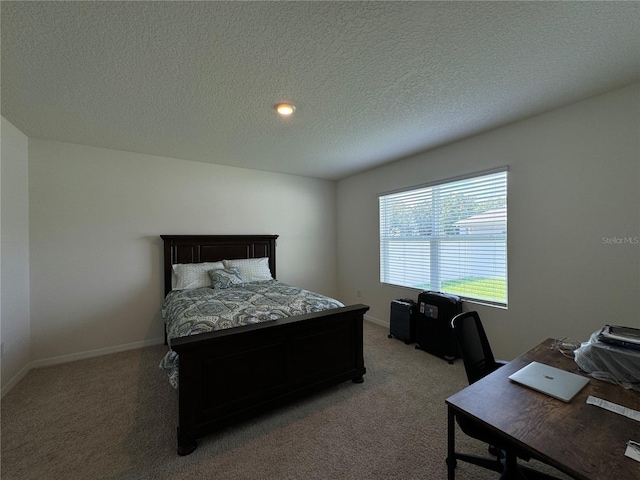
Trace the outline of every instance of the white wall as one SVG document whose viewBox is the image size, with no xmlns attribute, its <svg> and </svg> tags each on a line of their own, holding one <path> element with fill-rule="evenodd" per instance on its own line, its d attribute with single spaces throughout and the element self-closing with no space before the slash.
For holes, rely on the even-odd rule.
<svg viewBox="0 0 640 480">
<path fill-rule="evenodd" d="M 160 234 L 209 233 L 278 233 L 278 275 L 281 280 L 334 296 L 347 303 L 361 302 L 371 305 L 370 319 L 387 324 L 390 300 L 418 292 L 379 284 L 377 193 L 509 164 L 509 310 L 467 304 L 480 311 L 498 356 L 510 358 L 550 336 L 567 336 L 582 339 L 607 322 L 640 326 L 640 247 L 636 244 L 606 244 L 602 238 L 640 237 L 640 85 L 635 85 L 339 181 L 331 182 L 27 138 L 2 118 L 0 254 L 3 262 L 0 286 L 2 320 L 1 341 L 5 343 L 2 371 L 2 389 L 34 360 L 34 366 L 158 342 L 163 334 L 160 313 L 162 290 Z"/>
<path fill-rule="evenodd" d="M 30 359 L 29 249 L 28 200 L 28 138 L 5 119 L 1 117 L 0 142 L 1 155 L 0 166 L 0 286 L 0 340 L 3 344 L 1 364 L 1 385 L 3 394 L 27 372 Z"/>
<path fill-rule="evenodd" d="M 417 291 L 381 285 L 379 281 L 379 235 L 377 195 L 382 192 L 508 165 L 508 236 L 509 306 L 507 310 L 466 303 L 465 310 L 475 309 L 479 311 L 495 352 L 500 357 L 510 359 L 549 337 L 570 337 L 586 342 L 590 333 L 608 323 L 640 326 L 640 245 L 636 243 L 606 243 L 603 238 L 640 237 L 640 83 L 419 155 L 341 180 L 337 185 L 339 296 L 347 303 L 358 301 L 370 305 L 369 318 L 388 325 L 389 303 L 394 298 L 417 297 Z M 363 293 L 359 299 L 355 293 L 358 289 Z"/>
<path fill-rule="evenodd" d="M 32 360 L 37 365 L 135 346 L 158 342 L 164 334 L 160 314 L 163 293 L 161 234 L 278 234 L 278 278 L 283 281 L 333 296 L 337 296 L 335 182 L 144 155 L 29 138 L 29 206 L 30 216 Z"/>
</svg>

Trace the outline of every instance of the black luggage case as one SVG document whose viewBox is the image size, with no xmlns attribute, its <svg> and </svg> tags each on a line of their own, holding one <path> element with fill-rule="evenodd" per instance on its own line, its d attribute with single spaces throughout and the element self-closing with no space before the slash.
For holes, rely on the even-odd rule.
<svg viewBox="0 0 640 480">
<path fill-rule="evenodd" d="M 426 291 L 419 294 L 415 328 L 417 347 L 432 354 L 445 359 L 452 364 L 455 358 L 460 358 L 459 350 L 451 324 L 452 317 L 462 312 L 462 303 L 460 297 L 453 295 L 430 291 Z"/>
<path fill-rule="evenodd" d="M 407 299 L 399 299 L 391 301 L 390 314 L 390 331 L 389 338 L 396 338 L 402 340 L 407 344 L 415 342 L 415 320 L 416 304 L 413 300 Z"/>
</svg>

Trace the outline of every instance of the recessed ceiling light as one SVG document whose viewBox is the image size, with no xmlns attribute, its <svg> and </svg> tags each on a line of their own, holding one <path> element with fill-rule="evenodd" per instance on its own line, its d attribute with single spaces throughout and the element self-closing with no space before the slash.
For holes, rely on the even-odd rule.
<svg viewBox="0 0 640 480">
<path fill-rule="evenodd" d="M 291 104 L 285 103 L 281 103 L 276 105 L 275 104 L 275 108 L 278 113 L 282 116 L 289 116 L 293 114 L 295 110 L 295 106 Z"/>
</svg>

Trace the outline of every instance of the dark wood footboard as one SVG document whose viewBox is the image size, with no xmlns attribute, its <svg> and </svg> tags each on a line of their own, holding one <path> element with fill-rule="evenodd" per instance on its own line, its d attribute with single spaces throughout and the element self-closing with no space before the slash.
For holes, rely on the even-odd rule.
<svg viewBox="0 0 640 480">
<path fill-rule="evenodd" d="M 361 383 L 365 372 L 363 357 L 363 316 L 370 307 L 360 304 L 332 310 L 220 331 L 173 339 L 171 348 L 179 354 L 179 403 L 178 454 L 183 455 L 191 453 L 196 447 L 196 439 L 224 427 L 302 397 L 348 380 Z"/>
</svg>

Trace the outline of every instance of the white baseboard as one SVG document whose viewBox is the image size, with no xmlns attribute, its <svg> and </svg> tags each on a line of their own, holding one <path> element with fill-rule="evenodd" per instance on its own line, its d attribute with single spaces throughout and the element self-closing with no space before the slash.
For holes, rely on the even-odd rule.
<svg viewBox="0 0 640 480">
<path fill-rule="evenodd" d="M 8 393 L 30 370 L 32 368 L 31 363 L 28 363 L 1 389 L 0 394 L 0 398 L 4 397 Z"/>
<path fill-rule="evenodd" d="M 64 363 L 116 353 L 150 346 L 159 345 L 164 343 L 164 338 L 153 339 L 110 347 L 54 357 L 36 360 L 31 362 L 31 368 L 36 368 Z"/>
<path fill-rule="evenodd" d="M 386 322 L 375 317 L 370 316 L 365 314 L 364 319 L 371 322 L 384 327 L 389 328 L 390 324 L 387 320 Z"/>
<path fill-rule="evenodd" d="M 1 390 L 0 398 L 5 396 L 31 369 L 54 365 L 111 354 L 150 346 L 161 345 L 164 343 L 164 338 L 159 338 L 110 347 L 88 351 L 36 360 L 30 362 L 19 371 Z"/>
<path fill-rule="evenodd" d="M 164 338 L 158 338 L 149 340 L 99 349 L 88 351 L 36 360 L 32 361 L 20 370 L 1 390 L 0 397 L 2 397 L 22 379 L 31 369 L 60 364 L 90 358 L 151 346 L 160 345 L 164 343 Z M 366 314 L 363 319 L 384 327 L 389 327 L 389 323 Z"/>
</svg>

